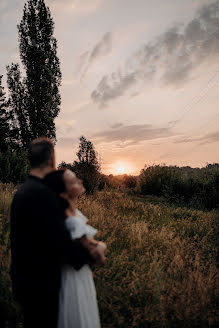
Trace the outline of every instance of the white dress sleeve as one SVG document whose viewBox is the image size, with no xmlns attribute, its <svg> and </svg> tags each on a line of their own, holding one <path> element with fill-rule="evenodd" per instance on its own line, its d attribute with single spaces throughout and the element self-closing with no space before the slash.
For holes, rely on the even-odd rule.
<svg viewBox="0 0 219 328">
<path fill-rule="evenodd" d="M 72 216 L 66 219 L 65 223 L 67 228 L 70 232 L 72 240 L 73 239 L 75 239 L 80 238 L 85 235 L 88 238 L 86 239 L 91 239 L 97 232 L 97 230 L 91 226 L 87 224 L 86 223 L 87 219 L 85 217 L 81 218 L 82 212 L 81 215 L 77 215 L 80 213 L 76 213 L 76 216 Z"/>
</svg>

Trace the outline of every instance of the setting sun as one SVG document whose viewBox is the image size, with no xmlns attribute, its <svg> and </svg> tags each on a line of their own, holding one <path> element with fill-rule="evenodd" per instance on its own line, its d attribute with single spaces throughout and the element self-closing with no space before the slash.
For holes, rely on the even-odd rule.
<svg viewBox="0 0 219 328">
<path fill-rule="evenodd" d="M 134 173 L 136 171 L 136 167 L 131 163 L 129 161 L 123 160 L 125 161 L 117 161 L 111 164 L 109 168 L 108 174 L 118 175 L 125 174 L 129 175 Z"/>
<path fill-rule="evenodd" d="M 125 167 L 121 166 L 120 165 L 117 169 L 117 172 L 121 174 L 124 174 L 126 170 L 125 171 Z"/>
</svg>

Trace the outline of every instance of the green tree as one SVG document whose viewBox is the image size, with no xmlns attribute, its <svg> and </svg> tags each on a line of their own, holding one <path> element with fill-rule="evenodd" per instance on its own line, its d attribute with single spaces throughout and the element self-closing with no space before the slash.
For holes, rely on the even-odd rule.
<svg viewBox="0 0 219 328">
<path fill-rule="evenodd" d="M 0 138 L 0 180 L 4 182 L 13 182 L 15 183 L 23 181 L 27 173 L 28 167 L 26 159 L 26 149 L 32 139 L 42 136 L 46 136 L 56 140 L 56 133 L 54 120 L 59 113 L 61 100 L 59 92 L 61 81 L 60 63 L 57 54 L 57 41 L 53 36 L 54 28 L 54 24 L 48 7 L 46 7 L 44 0 L 28 0 L 24 7 L 23 16 L 18 28 L 20 55 L 24 70 L 24 77 L 21 76 L 21 70 L 18 64 L 13 63 L 7 67 L 7 79 L 9 99 L 6 101 L 4 90 L 1 84 L 2 77 L 0 77 L 0 127 L 1 131 Z"/>
<path fill-rule="evenodd" d="M 87 192 L 88 193 L 92 193 L 98 188 L 100 176 L 100 166 L 97 158 L 97 154 L 91 141 L 89 141 L 83 136 L 80 137 L 79 149 L 76 155 L 77 155 L 78 160 L 74 161 L 72 169 L 76 173 L 78 177 L 82 179 Z"/>
<path fill-rule="evenodd" d="M 7 82 L 9 94 L 9 99 L 8 103 L 9 107 L 9 111 L 10 131 L 10 137 L 13 144 L 13 148 L 27 148 L 31 140 L 30 122 L 29 117 L 29 113 L 26 105 L 27 95 L 25 84 L 22 79 L 19 64 L 13 64 L 13 63 L 9 66 L 7 66 Z"/>
<path fill-rule="evenodd" d="M 28 165 L 26 159 L 26 152 L 22 148 L 18 147 L 18 142 L 16 143 L 14 142 L 13 137 L 16 138 L 15 129 L 18 133 L 18 129 L 14 127 L 13 129 L 12 121 L 16 123 L 15 116 L 13 121 L 12 118 L 11 113 L 9 110 L 10 106 L 10 102 L 6 98 L 3 85 L 2 87 L 2 76 L 0 76 L 0 132 L 1 130 L 0 137 L 0 181 L 6 183 L 11 182 L 16 183 L 21 182 L 25 179 L 28 169 Z M 17 132 L 17 138 L 19 135 Z"/>
<path fill-rule="evenodd" d="M 0 75 L 0 132 L 1 130 L 0 137 L 0 152 L 4 152 L 7 148 L 7 144 L 9 136 L 9 127 L 7 115 L 7 103 L 3 85 L 2 84 L 2 75 Z"/>
<path fill-rule="evenodd" d="M 72 165 L 71 163 L 67 163 L 64 161 L 63 161 L 58 165 L 58 169 L 63 169 L 63 168 L 71 170 L 73 170 Z"/>
<path fill-rule="evenodd" d="M 149 167 L 145 166 L 142 170 L 138 178 L 138 189 L 141 194 L 161 196 L 165 196 L 168 197 L 172 196 L 176 196 L 181 186 L 179 169 L 176 167 L 167 166 L 163 165 L 154 165 Z"/>
<path fill-rule="evenodd" d="M 8 147 L 5 152 L 0 152 L 0 181 L 4 183 L 8 183 L 11 182 L 15 184 L 20 183 L 24 181 L 27 175 L 29 167 L 28 167 L 26 151 L 18 148 L 17 150 L 13 149 L 9 146 Z"/>
<path fill-rule="evenodd" d="M 136 187 L 137 183 L 137 178 L 134 176 L 129 175 L 125 175 L 123 181 L 124 184 L 126 188 L 130 189 L 134 189 Z"/>
<path fill-rule="evenodd" d="M 8 85 L 10 96 L 11 115 L 14 123 L 13 130 L 16 137 L 21 146 L 25 148 L 31 139 L 42 136 L 46 136 L 55 140 L 56 138 L 56 133 L 54 120 L 59 113 L 61 100 L 59 89 L 61 82 L 60 62 L 57 56 L 57 40 L 53 37 L 54 27 L 54 23 L 49 8 L 45 5 L 44 0 L 28 0 L 24 7 L 23 16 L 21 22 L 18 26 L 19 45 L 21 62 L 24 66 L 25 74 L 25 78 L 21 78 L 20 70 L 18 64 L 13 64 L 8 67 Z"/>
</svg>

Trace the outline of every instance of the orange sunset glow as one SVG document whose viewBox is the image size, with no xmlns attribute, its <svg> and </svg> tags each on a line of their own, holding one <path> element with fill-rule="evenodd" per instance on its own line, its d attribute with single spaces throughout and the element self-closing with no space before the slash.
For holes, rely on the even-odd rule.
<svg viewBox="0 0 219 328">
<path fill-rule="evenodd" d="M 123 161 L 119 161 L 114 163 L 109 167 L 108 171 L 107 169 L 108 174 L 119 175 L 125 174 L 129 175 L 130 174 L 134 174 L 135 170 L 135 168 L 131 163 Z"/>
<path fill-rule="evenodd" d="M 122 174 L 127 172 L 126 171 L 126 170 L 124 166 L 120 166 L 117 168 L 117 172 Z"/>
</svg>

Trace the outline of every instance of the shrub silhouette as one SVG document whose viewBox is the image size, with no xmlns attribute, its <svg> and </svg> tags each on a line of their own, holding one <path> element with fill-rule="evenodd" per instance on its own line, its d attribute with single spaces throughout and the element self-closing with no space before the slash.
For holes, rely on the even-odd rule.
<svg viewBox="0 0 219 328">
<path fill-rule="evenodd" d="M 138 178 L 137 191 L 138 192 L 143 195 L 149 195 L 162 196 L 171 201 L 210 210 L 219 206 L 219 164 L 211 164 L 201 169 L 197 168 L 193 169 L 189 167 L 184 167 L 157 165 L 146 167 L 142 170 Z"/>
</svg>

